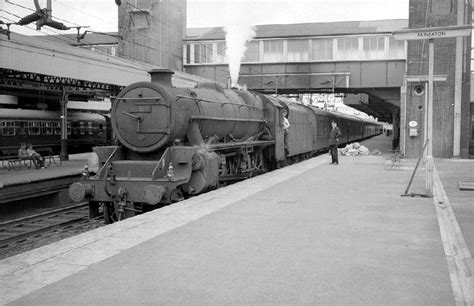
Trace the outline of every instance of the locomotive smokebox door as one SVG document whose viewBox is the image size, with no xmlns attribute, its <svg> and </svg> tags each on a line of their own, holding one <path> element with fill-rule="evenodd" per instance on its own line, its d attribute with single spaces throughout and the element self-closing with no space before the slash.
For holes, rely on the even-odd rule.
<svg viewBox="0 0 474 306">
<path fill-rule="evenodd" d="M 136 83 L 124 89 L 119 95 L 113 105 L 111 112 L 112 127 L 121 143 L 127 147 L 138 152 L 151 152 L 157 149 L 167 142 L 170 135 L 171 123 L 170 100 L 165 90 L 159 86 L 150 83 L 143 82 Z"/>
</svg>

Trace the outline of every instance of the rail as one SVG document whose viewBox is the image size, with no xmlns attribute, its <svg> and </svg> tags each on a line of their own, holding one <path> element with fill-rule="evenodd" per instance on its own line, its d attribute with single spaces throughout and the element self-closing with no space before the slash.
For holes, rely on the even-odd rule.
<svg viewBox="0 0 474 306">
<path fill-rule="evenodd" d="M 26 244 L 31 242 L 31 240 L 40 240 L 41 235 L 54 229 L 82 221 L 86 222 L 88 219 L 88 203 L 83 203 L 76 205 L 67 207 L 35 215 L 0 223 L 0 255 L 1 257 Z"/>
</svg>

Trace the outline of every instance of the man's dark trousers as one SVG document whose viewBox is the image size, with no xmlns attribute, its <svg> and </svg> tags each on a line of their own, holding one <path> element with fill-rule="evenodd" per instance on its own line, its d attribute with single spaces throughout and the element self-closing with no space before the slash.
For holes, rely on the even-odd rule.
<svg viewBox="0 0 474 306">
<path fill-rule="evenodd" d="M 338 146 L 336 145 L 330 145 L 330 151 L 332 160 L 332 164 L 338 164 L 338 152 L 337 150 Z"/>
</svg>

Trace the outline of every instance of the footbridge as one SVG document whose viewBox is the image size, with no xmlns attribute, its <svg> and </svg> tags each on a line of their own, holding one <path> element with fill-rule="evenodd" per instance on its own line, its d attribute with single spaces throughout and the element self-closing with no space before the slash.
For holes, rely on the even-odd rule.
<svg viewBox="0 0 474 306">
<path fill-rule="evenodd" d="M 406 61 L 405 43 L 394 39 L 391 32 L 408 27 L 408 20 L 379 20 L 377 21 L 362 21 L 256 26 L 256 35 L 247 45 L 247 50 L 241 64 L 239 83 L 246 85 L 248 89 L 270 94 L 275 93 L 282 94 L 327 93 L 366 94 L 369 99 L 347 99 L 345 104 L 377 117 L 381 120 L 392 122 L 400 110 L 400 90 L 404 77 Z M 226 83 L 229 76 L 227 60 L 225 56 L 225 33 L 223 28 L 208 28 L 204 29 L 189 29 L 185 50 L 185 72 Z"/>
</svg>

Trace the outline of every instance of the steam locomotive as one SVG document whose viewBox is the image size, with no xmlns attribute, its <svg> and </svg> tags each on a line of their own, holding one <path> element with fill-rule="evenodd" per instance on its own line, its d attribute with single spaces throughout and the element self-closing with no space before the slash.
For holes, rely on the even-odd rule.
<svg viewBox="0 0 474 306">
<path fill-rule="evenodd" d="M 70 185 L 69 197 L 76 202 L 89 200 L 90 217 L 99 215 L 99 207 L 102 206 L 106 223 L 118 221 L 155 207 L 176 202 L 232 181 L 244 179 L 312 156 L 318 151 L 327 150 L 332 119 L 337 122 L 343 134 L 342 144 L 370 137 L 382 133 L 382 126 L 377 123 L 322 110 L 314 107 L 293 103 L 281 98 L 240 90 L 225 89 L 214 83 L 202 83 L 193 88 L 172 88 L 171 83 L 171 70 L 152 70 L 150 82 L 140 82 L 129 85 L 117 97 L 112 106 L 111 123 L 114 134 L 121 145 L 93 148 L 99 158 L 99 171 L 92 177 L 85 173 L 86 179 Z M 287 113 L 291 126 L 285 143 L 284 131 L 282 127 L 284 109 Z"/>
</svg>

